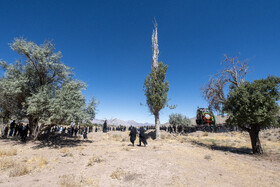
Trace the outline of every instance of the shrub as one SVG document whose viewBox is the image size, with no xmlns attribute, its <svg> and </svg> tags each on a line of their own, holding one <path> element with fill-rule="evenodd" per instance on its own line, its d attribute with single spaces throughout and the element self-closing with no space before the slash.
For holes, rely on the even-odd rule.
<svg viewBox="0 0 280 187">
<path fill-rule="evenodd" d="M 10 169 L 9 177 L 13 177 L 22 176 L 27 174 L 31 172 L 30 171 L 25 164 L 20 164 L 18 165 L 16 166 L 18 167 L 14 167 L 11 171 Z"/>
</svg>

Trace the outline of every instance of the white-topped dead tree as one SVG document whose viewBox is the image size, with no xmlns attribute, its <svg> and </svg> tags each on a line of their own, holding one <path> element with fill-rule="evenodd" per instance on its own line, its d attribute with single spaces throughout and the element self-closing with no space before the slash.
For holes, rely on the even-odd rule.
<svg viewBox="0 0 280 187">
<path fill-rule="evenodd" d="M 153 52 L 152 61 L 152 68 L 153 68 L 157 69 L 158 67 L 158 57 L 159 53 L 158 44 L 157 29 L 157 24 L 155 21 L 154 26 L 156 28 L 154 28 L 152 36 L 152 48 Z"/>
<path fill-rule="evenodd" d="M 168 68 L 168 65 L 164 65 L 162 62 L 158 63 L 158 56 L 159 52 L 158 48 L 157 27 L 156 21 L 154 25 L 155 27 L 152 36 L 152 44 L 153 50 L 152 63 L 152 67 L 151 72 L 145 79 L 144 87 L 143 89 L 145 93 L 146 97 L 146 101 L 150 111 L 155 117 L 156 137 L 156 139 L 160 139 L 160 125 L 159 114 L 160 110 L 167 106 L 167 93 L 169 89 L 169 83 L 165 80 L 167 68 Z"/>
</svg>

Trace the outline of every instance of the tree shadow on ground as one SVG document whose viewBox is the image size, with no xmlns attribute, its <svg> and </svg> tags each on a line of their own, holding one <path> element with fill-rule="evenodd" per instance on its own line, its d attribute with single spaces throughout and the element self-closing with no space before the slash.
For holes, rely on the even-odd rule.
<svg viewBox="0 0 280 187">
<path fill-rule="evenodd" d="M 32 140 L 28 137 L 27 136 L 26 141 L 21 141 L 21 138 L 18 136 L 14 136 L 10 137 L 11 136 L 7 137 L 2 137 L 0 138 L 2 142 L 11 143 L 13 143 L 13 145 L 20 144 L 27 144 L 25 143 L 29 141 Z"/>
<path fill-rule="evenodd" d="M 211 145 L 206 144 L 199 142 L 195 141 L 191 141 L 192 144 L 193 142 L 193 144 L 208 148 L 214 150 L 222 151 L 225 152 L 229 152 L 237 154 L 252 155 L 252 150 L 248 148 L 239 148 L 228 146 Z"/>
<path fill-rule="evenodd" d="M 46 147 L 53 148 L 73 147 L 79 146 L 83 144 L 84 143 L 91 143 L 94 141 L 85 139 L 80 139 L 79 136 L 75 137 L 71 137 L 67 134 L 62 134 L 53 132 L 49 134 L 42 134 L 37 141 L 33 141 L 33 142 L 36 145 L 31 148 L 36 149 L 38 149 Z M 26 141 L 21 141 L 20 137 L 18 136 L 11 136 L 13 137 L 9 137 L 5 138 L 1 137 L 1 141 L 8 143 L 12 143 L 13 145 L 22 144 L 24 145 L 29 142 L 32 142 L 32 139 L 33 138 L 28 137 L 27 136 Z"/>
<path fill-rule="evenodd" d="M 85 139 L 79 139 L 79 137 L 70 137 L 70 136 L 66 134 L 62 134 L 52 133 L 50 134 L 44 134 L 40 136 L 39 140 L 34 142 L 35 146 L 31 147 L 34 149 L 38 149 L 46 147 L 53 148 L 73 147 L 76 147 L 81 145 L 84 143 L 91 143 L 94 141 Z"/>
</svg>

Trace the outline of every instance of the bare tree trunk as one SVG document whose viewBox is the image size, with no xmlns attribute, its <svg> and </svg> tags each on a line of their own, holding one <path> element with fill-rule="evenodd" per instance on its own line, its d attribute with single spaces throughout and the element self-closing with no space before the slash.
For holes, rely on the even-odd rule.
<svg viewBox="0 0 280 187">
<path fill-rule="evenodd" d="M 251 128 L 251 130 L 249 131 L 251 142 L 253 154 L 263 154 L 263 149 L 262 151 L 261 143 L 259 138 L 259 134 L 260 128 L 258 126 L 254 125 L 252 125 Z"/>
<path fill-rule="evenodd" d="M 32 137 L 34 140 L 34 138 L 36 135 L 36 128 L 38 128 L 38 119 L 36 118 L 30 117 L 28 118 L 29 124 L 29 137 Z"/>
<path fill-rule="evenodd" d="M 155 116 L 155 125 L 156 139 L 160 139 L 160 126 L 159 113 L 156 113 Z"/>
<path fill-rule="evenodd" d="M 42 134 L 44 126 L 46 125 L 42 124 L 37 126 L 39 128 L 34 128 L 36 129 L 33 134 L 34 134 L 34 136 L 33 140 L 37 140 L 40 135 Z"/>
</svg>

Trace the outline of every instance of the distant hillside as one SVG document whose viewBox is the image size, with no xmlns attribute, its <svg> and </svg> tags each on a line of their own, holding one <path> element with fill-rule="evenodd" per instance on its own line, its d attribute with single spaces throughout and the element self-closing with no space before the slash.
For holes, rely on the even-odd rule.
<svg viewBox="0 0 280 187">
<path fill-rule="evenodd" d="M 115 118 L 117 119 L 111 119 L 107 120 L 107 124 L 109 125 L 113 125 L 117 126 L 121 125 L 126 126 L 151 126 L 155 124 L 147 123 L 140 123 L 133 120 L 127 120 L 129 121 L 122 120 Z M 103 124 L 105 120 L 95 119 L 94 118 L 91 122 L 94 124 Z"/>
<path fill-rule="evenodd" d="M 140 123 L 133 120 L 127 120 L 129 121 L 121 120 L 116 118 L 114 119 L 108 119 L 107 122 L 108 125 L 113 125 L 117 126 L 121 125 L 126 126 L 154 126 L 154 124 L 150 123 Z M 216 118 L 216 124 L 224 124 L 227 118 L 228 117 L 223 117 L 219 115 L 218 115 L 214 117 Z M 94 124 L 99 124 L 103 125 L 103 124 L 105 120 L 97 119 L 93 119 L 91 122 Z M 194 118 L 190 118 L 192 126 L 195 126 L 196 124 L 196 117 L 192 117 Z M 167 123 L 161 124 L 161 126 L 169 126 L 169 125 L 168 121 Z"/>
</svg>

